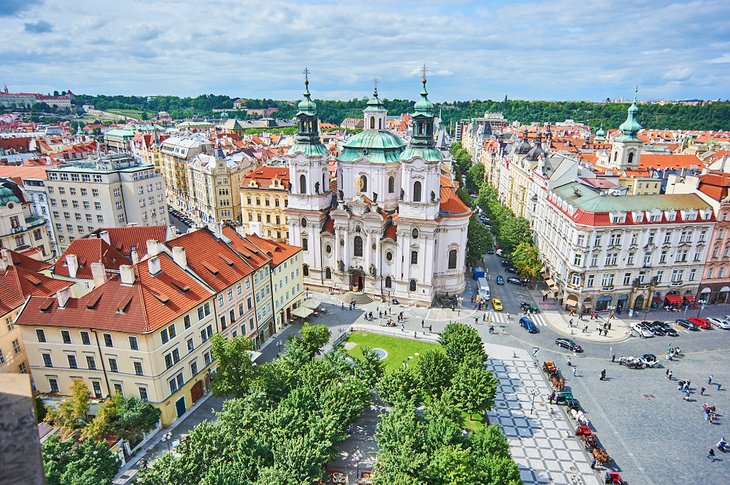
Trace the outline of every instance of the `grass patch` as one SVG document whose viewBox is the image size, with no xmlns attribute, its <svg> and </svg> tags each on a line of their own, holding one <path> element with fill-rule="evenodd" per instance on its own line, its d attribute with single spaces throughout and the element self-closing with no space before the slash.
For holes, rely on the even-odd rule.
<svg viewBox="0 0 730 485">
<path fill-rule="evenodd" d="M 464 419 L 465 425 L 470 431 L 475 432 L 483 429 L 486 427 L 486 423 L 484 417 L 478 413 L 474 413 L 470 415 L 466 413 L 462 412 Z M 471 416 L 471 420 L 469 419 Z"/>
<path fill-rule="evenodd" d="M 429 350 L 442 350 L 441 345 L 435 343 L 363 332 L 352 332 L 345 341 L 355 345 L 346 350 L 352 357 L 362 357 L 361 347 L 378 348 L 385 350 L 388 354 L 384 361 L 387 372 L 397 369 L 402 365 L 402 361 L 406 360 L 412 365 L 416 363 L 421 354 Z M 412 360 L 407 360 L 410 355 Z"/>
<path fill-rule="evenodd" d="M 106 112 L 110 113 L 128 117 L 140 120 L 142 116 L 142 111 L 138 110 L 126 109 L 107 109 Z"/>
</svg>

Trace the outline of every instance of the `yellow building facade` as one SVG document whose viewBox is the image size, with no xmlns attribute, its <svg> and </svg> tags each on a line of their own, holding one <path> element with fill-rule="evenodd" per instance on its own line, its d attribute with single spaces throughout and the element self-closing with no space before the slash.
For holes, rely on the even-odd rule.
<svg viewBox="0 0 730 485">
<path fill-rule="evenodd" d="M 248 234 L 256 234 L 262 237 L 285 243 L 288 241 L 288 229 L 286 211 L 288 203 L 288 193 L 290 185 L 288 167 L 265 166 L 249 172 L 243 177 L 240 187 L 240 192 L 242 223 Z"/>
</svg>

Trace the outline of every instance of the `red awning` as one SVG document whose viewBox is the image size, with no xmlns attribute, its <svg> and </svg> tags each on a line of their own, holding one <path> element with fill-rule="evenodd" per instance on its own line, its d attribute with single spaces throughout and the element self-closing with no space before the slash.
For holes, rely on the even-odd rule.
<svg viewBox="0 0 730 485">
<path fill-rule="evenodd" d="M 687 302 L 692 302 L 694 301 L 694 297 L 691 295 L 685 295 L 684 298 Z"/>
<path fill-rule="evenodd" d="M 661 303 L 662 301 L 663 300 L 659 297 L 654 297 L 652 300 L 653 303 Z"/>
<path fill-rule="evenodd" d="M 678 295 L 666 295 L 665 300 L 671 304 L 677 304 L 682 302 L 682 297 Z"/>
</svg>

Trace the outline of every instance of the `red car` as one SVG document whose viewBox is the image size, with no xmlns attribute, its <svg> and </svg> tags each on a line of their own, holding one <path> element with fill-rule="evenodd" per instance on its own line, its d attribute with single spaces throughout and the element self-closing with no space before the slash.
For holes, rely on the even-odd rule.
<svg viewBox="0 0 730 485">
<path fill-rule="evenodd" d="M 688 320 L 692 322 L 701 328 L 706 330 L 707 329 L 712 329 L 712 327 L 706 318 L 693 317 L 688 319 Z"/>
</svg>

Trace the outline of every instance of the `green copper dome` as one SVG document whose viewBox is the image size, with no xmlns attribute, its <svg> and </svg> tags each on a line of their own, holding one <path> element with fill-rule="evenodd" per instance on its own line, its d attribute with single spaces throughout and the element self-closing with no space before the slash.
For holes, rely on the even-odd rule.
<svg viewBox="0 0 730 485">
<path fill-rule="evenodd" d="M 380 111 L 385 110 L 384 103 L 379 99 L 378 94 L 377 87 L 375 87 L 373 96 L 367 103 L 367 105 L 364 111 Z"/>
<path fill-rule="evenodd" d="M 433 112 L 435 105 L 427 98 L 428 94 L 426 87 L 426 81 L 425 77 L 422 81 L 423 87 L 421 93 L 420 92 L 421 99 L 415 103 L 414 108 L 415 112 L 414 115 L 418 115 L 433 116 Z"/>
<path fill-rule="evenodd" d="M 316 110 L 317 106 L 315 102 L 311 100 L 310 93 L 308 87 L 309 81 L 305 79 L 305 86 L 304 99 L 298 104 L 298 108 L 299 114 L 306 114 L 312 116 L 316 115 Z"/>
<path fill-rule="evenodd" d="M 605 137 L 605 132 L 602 126 L 597 130 L 596 134 L 596 138 L 601 138 Z"/>
<path fill-rule="evenodd" d="M 12 202 L 16 203 L 20 203 L 20 199 L 12 192 L 12 190 L 4 186 L 0 186 L 0 207 L 5 207 L 8 203 Z"/>
<path fill-rule="evenodd" d="M 621 141 L 638 141 L 637 134 L 643 128 L 636 119 L 636 115 L 639 110 L 636 104 L 636 96 L 635 94 L 633 102 L 628 109 L 627 119 L 618 127 L 623 134 L 616 140 Z"/>
<path fill-rule="evenodd" d="M 344 144 L 342 153 L 337 158 L 338 161 L 349 162 L 364 158 L 374 163 L 391 163 L 399 161 L 399 157 L 405 145 L 402 139 L 396 135 L 384 130 L 367 130 L 353 136 Z"/>
</svg>

